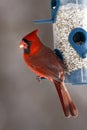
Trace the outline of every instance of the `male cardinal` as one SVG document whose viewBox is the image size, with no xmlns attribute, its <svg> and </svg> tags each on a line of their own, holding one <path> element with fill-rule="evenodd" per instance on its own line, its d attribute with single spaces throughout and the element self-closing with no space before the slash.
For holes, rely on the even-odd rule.
<svg viewBox="0 0 87 130">
<path fill-rule="evenodd" d="M 25 36 L 20 43 L 20 48 L 23 48 L 24 50 L 24 55 L 23 53 L 24 60 L 28 67 L 39 76 L 47 79 L 53 82 L 58 93 L 61 103 L 64 113 L 66 117 L 74 116 L 74 117 L 78 115 L 78 111 L 73 102 L 68 91 L 67 90 L 67 89 L 64 83 L 64 72 L 65 68 L 66 68 L 64 63 L 61 59 L 61 58 L 56 55 L 52 50 L 44 45 L 43 44 L 40 40 L 38 36 L 37 35 L 38 30 L 36 30 L 32 32 Z"/>
</svg>

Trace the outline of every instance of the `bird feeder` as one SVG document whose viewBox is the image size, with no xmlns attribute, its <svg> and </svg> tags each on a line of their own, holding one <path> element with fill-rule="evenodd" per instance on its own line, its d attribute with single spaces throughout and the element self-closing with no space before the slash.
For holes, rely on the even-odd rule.
<svg viewBox="0 0 87 130">
<path fill-rule="evenodd" d="M 52 18 L 49 20 L 38 20 L 35 22 L 40 23 L 52 23 L 53 25 L 54 44 L 54 48 L 59 50 L 57 51 L 61 54 L 60 58 L 63 57 L 62 60 L 64 60 L 65 63 L 67 67 L 67 73 L 66 71 L 65 81 L 66 83 L 79 84 L 87 84 L 87 0 L 51 0 L 51 10 Z"/>
</svg>

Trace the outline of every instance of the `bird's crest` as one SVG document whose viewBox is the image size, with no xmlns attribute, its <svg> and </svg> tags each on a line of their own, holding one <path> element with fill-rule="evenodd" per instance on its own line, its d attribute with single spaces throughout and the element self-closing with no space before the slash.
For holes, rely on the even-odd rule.
<svg viewBox="0 0 87 130">
<path fill-rule="evenodd" d="M 33 31 L 25 36 L 24 38 L 28 40 L 32 40 L 34 37 L 35 35 L 36 37 L 39 30 L 37 29 Z"/>
</svg>

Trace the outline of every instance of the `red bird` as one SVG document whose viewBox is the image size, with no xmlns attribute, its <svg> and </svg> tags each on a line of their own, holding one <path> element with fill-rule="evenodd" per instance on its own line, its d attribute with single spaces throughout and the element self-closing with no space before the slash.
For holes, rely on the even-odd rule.
<svg viewBox="0 0 87 130">
<path fill-rule="evenodd" d="M 58 93 L 61 103 L 65 116 L 68 117 L 72 116 L 76 116 L 78 115 L 78 111 L 73 102 L 68 91 L 67 90 L 67 89 L 64 83 L 64 72 L 65 68 L 66 68 L 64 63 L 63 62 L 60 57 L 59 57 L 49 48 L 42 44 L 42 43 L 37 35 L 38 30 L 36 30 L 32 32 L 25 36 L 22 40 L 20 44 L 20 48 L 23 48 L 24 50 L 24 55 L 23 53 L 24 60 L 28 67 L 39 76 L 42 77 L 43 77 L 53 82 Z"/>
</svg>

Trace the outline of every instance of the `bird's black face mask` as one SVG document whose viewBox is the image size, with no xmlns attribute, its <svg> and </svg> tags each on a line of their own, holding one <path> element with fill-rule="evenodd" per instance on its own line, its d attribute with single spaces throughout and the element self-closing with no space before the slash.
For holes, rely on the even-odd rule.
<svg viewBox="0 0 87 130">
<path fill-rule="evenodd" d="M 24 53 L 28 53 L 28 55 L 30 51 L 30 47 L 32 42 L 27 40 L 28 39 L 23 38 L 22 41 L 23 41 L 27 44 L 27 48 L 24 48 Z"/>
</svg>

